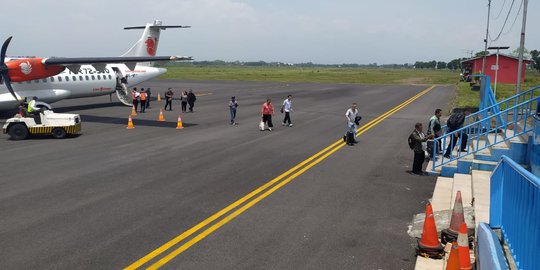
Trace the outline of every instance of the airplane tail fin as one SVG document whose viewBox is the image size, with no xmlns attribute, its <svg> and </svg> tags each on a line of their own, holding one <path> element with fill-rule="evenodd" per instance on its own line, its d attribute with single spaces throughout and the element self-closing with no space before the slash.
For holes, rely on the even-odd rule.
<svg viewBox="0 0 540 270">
<path fill-rule="evenodd" d="M 156 20 L 152 23 L 148 23 L 144 26 L 125 27 L 124 30 L 144 29 L 143 33 L 141 37 L 127 52 L 122 55 L 123 57 L 140 56 L 155 56 L 157 51 L 159 38 L 161 30 L 165 30 L 169 28 L 190 28 L 190 26 L 182 26 L 178 25 L 174 26 L 163 26 L 161 21 Z M 139 65 L 152 65 L 152 63 L 148 62 L 146 63 L 142 63 Z"/>
</svg>

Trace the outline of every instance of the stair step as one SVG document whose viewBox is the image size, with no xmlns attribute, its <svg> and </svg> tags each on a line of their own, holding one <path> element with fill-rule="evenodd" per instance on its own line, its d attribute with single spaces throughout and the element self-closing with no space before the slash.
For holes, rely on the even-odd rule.
<svg viewBox="0 0 540 270">
<path fill-rule="evenodd" d="M 451 203 L 451 196 L 453 188 L 453 178 L 439 176 L 437 179 L 431 203 L 434 212 L 439 211 L 446 210 L 450 209 Z"/>
<path fill-rule="evenodd" d="M 495 133 L 491 133 L 489 134 L 488 135 L 488 140 L 490 144 L 492 144 L 491 148 L 508 149 L 509 147 L 509 146 L 505 141 L 504 143 L 505 137 L 504 138 L 503 134 Z"/>
<path fill-rule="evenodd" d="M 478 225 L 480 222 L 489 223 L 490 199 L 490 182 L 491 172 L 476 170 L 472 170 L 472 192 L 474 200 L 475 220 Z"/>
<path fill-rule="evenodd" d="M 451 208 L 449 209 L 453 209 L 455 201 L 455 199 L 457 191 L 461 191 L 462 199 L 464 208 L 465 207 L 467 207 L 471 206 L 472 198 L 472 184 L 471 175 L 467 174 L 463 174 L 457 173 L 454 176 L 453 187 L 451 197 Z"/>
<path fill-rule="evenodd" d="M 472 165 L 472 170 L 473 170 L 492 171 L 496 166 L 499 163 L 496 161 L 488 161 L 484 160 L 474 159 Z"/>
</svg>

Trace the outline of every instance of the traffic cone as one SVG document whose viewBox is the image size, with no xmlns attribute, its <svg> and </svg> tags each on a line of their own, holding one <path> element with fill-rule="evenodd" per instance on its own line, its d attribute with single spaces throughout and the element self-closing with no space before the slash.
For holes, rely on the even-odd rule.
<svg viewBox="0 0 540 270">
<path fill-rule="evenodd" d="M 136 116 L 137 115 L 134 105 L 132 105 L 131 117 L 132 116 Z"/>
<path fill-rule="evenodd" d="M 133 129 L 136 127 L 134 127 L 131 115 L 129 115 L 128 118 L 128 124 L 127 129 Z"/>
<path fill-rule="evenodd" d="M 159 116 L 158 121 L 165 121 L 165 119 L 163 113 L 163 109 L 160 109 L 160 113 Z"/>
<path fill-rule="evenodd" d="M 441 232 L 441 241 L 443 244 L 450 243 L 457 241 L 457 238 L 459 231 L 461 223 L 465 223 L 463 207 L 461 192 L 457 191 L 453 210 L 452 214 L 449 228 L 445 229 Z"/>
<path fill-rule="evenodd" d="M 161 100 L 160 94 L 158 91 L 157 101 L 160 102 Z"/>
<path fill-rule="evenodd" d="M 460 270 L 460 264 L 459 255 L 458 246 L 457 242 L 453 242 L 452 245 L 449 257 L 447 261 L 446 270 Z"/>
<path fill-rule="evenodd" d="M 179 114 L 178 118 L 177 125 L 176 129 L 183 129 L 183 126 L 181 117 Z"/>
<path fill-rule="evenodd" d="M 459 257 L 460 265 L 460 269 L 465 270 L 473 269 L 472 268 L 470 258 L 468 239 L 467 232 L 467 227 L 466 223 L 462 223 L 460 227 L 458 236 L 457 240 Z"/>
<path fill-rule="evenodd" d="M 439 241 L 433 212 L 432 207 L 429 202 L 426 206 L 425 220 L 423 228 L 422 237 L 418 243 L 418 247 L 417 251 L 418 255 L 435 259 L 443 259 L 444 248 Z"/>
</svg>

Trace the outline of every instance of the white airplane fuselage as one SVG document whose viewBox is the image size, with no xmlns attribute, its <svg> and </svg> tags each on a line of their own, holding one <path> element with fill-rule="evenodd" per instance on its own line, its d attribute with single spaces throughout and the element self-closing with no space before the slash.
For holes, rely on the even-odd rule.
<svg viewBox="0 0 540 270">
<path fill-rule="evenodd" d="M 40 101 L 51 103 L 64 99 L 88 97 L 108 95 L 116 92 L 117 82 L 117 74 L 115 69 L 119 70 L 127 79 L 127 86 L 130 87 L 156 77 L 166 72 L 166 69 L 140 65 L 131 70 L 124 64 L 108 64 L 103 72 L 97 70 L 91 65 L 82 65 L 79 73 L 74 73 L 67 69 L 57 75 L 38 80 L 34 80 L 22 82 L 12 83 L 12 86 L 20 100 L 26 97 L 31 97 L 38 96 Z M 0 110 L 10 110 L 18 107 L 18 103 L 9 92 L 5 84 L 0 83 Z"/>
</svg>

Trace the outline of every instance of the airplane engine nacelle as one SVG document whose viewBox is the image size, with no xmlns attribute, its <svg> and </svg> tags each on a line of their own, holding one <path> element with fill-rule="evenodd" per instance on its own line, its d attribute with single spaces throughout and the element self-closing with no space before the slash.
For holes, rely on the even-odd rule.
<svg viewBox="0 0 540 270">
<path fill-rule="evenodd" d="M 65 67 L 60 65 L 44 65 L 42 62 L 43 58 L 27 58 L 25 59 L 16 59 L 5 63 L 7 66 L 9 71 L 8 72 L 10 78 L 12 82 L 20 82 L 40 79 L 56 75 L 64 71 Z"/>
</svg>

